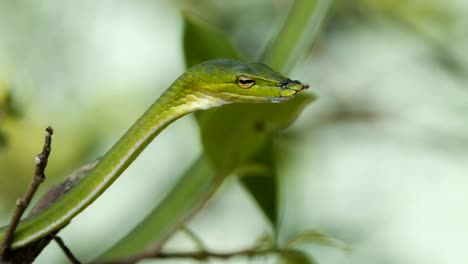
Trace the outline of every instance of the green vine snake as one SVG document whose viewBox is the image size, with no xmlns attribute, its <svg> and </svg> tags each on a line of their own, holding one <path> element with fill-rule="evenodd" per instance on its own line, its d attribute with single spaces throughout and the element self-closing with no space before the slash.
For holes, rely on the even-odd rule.
<svg viewBox="0 0 468 264">
<path fill-rule="evenodd" d="M 278 103 L 289 99 L 309 86 L 296 80 L 291 80 L 261 63 L 243 62 L 226 59 L 215 59 L 194 66 L 181 75 L 155 102 L 115 144 L 100 161 L 96 167 L 77 185 L 61 198 L 46 209 L 21 221 L 15 232 L 12 249 L 20 248 L 43 237 L 60 228 L 69 222 L 102 194 L 122 173 L 154 138 L 171 123 L 181 117 L 194 111 L 207 109 L 225 104 L 241 102 L 258 103 Z M 2 241 L 7 228 L 3 227 L 0 231 L 0 241 Z"/>
</svg>

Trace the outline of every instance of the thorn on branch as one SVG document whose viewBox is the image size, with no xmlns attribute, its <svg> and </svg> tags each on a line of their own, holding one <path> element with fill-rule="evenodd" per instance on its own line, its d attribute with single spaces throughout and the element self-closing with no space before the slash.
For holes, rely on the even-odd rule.
<svg viewBox="0 0 468 264">
<path fill-rule="evenodd" d="M 33 179 L 28 190 L 26 194 L 23 198 L 18 199 L 16 203 L 16 208 L 9 225 L 6 231 L 4 239 L 0 247 L 0 261 L 8 261 L 8 254 L 12 245 L 15 231 L 17 226 L 19 223 L 22 216 L 29 205 L 33 197 L 41 183 L 45 180 L 45 170 L 51 150 L 51 144 L 52 140 L 53 130 L 49 125 L 46 129 L 46 133 L 43 147 L 42 152 L 35 157 L 35 165 L 36 163 Z"/>
</svg>

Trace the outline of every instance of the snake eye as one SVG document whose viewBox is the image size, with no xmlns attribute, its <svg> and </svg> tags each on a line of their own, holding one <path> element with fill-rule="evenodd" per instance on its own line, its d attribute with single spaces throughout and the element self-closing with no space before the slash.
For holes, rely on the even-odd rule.
<svg viewBox="0 0 468 264">
<path fill-rule="evenodd" d="M 252 79 L 248 77 L 244 76 L 239 76 L 237 79 L 237 84 L 240 88 L 247 89 L 252 87 L 255 83 L 256 82 Z"/>
</svg>

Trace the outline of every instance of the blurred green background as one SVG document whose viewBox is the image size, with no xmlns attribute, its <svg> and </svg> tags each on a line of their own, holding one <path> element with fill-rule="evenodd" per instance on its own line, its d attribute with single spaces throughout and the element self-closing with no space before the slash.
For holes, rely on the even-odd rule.
<svg viewBox="0 0 468 264">
<path fill-rule="evenodd" d="M 281 136 L 277 148 L 279 168 L 282 176 L 282 206 L 281 227 L 285 236 L 309 229 L 322 230 L 352 246 L 351 253 L 320 246 L 305 246 L 319 263 L 459 263 L 467 259 L 468 223 L 468 122 L 464 122 L 468 111 L 468 52 L 468 0 L 353 0 L 336 0 L 333 5 L 318 39 L 289 76 L 309 83 L 320 96 L 319 100 L 308 107 L 296 123 Z M 203 0 L 169 1 L 70 1 L 44 0 L 40 1 L 0 1 L 0 145 L 0 220 L 6 224 L 16 198 L 25 191 L 32 175 L 34 157 L 41 149 L 45 126 L 50 125 L 55 129 L 52 152 L 43 191 L 79 166 L 103 154 L 109 147 L 183 70 L 181 10 L 189 10 L 225 32 L 250 57 L 257 57 L 284 20 L 291 0 L 225 1 Z M 161 134 L 104 196 L 78 217 L 60 234 L 78 256 L 95 256 L 132 227 L 149 209 L 163 197 L 175 180 L 201 151 L 197 125 L 190 115 L 177 122 Z M 190 225 L 211 249 L 226 251 L 248 246 L 271 227 L 243 189 L 232 178 Z M 50 245 L 37 263 L 55 263 L 65 260 L 55 245 Z M 186 238 L 177 236 L 168 247 L 177 249 L 191 246 Z M 248 263 L 246 259 L 233 259 L 228 263 Z"/>
</svg>

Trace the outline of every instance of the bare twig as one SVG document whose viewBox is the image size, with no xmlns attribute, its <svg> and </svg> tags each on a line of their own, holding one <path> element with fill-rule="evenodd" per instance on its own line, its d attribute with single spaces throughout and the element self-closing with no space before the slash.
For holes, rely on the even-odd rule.
<svg viewBox="0 0 468 264">
<path fill-rule="evenodd" d="M 235 257 L 255 257 L 282 253 L 281 249 L 275 248 L 268 249 L 264 249 L 260 250 L 256 249 L 247 249 L 236 251 L 223 253 L 210 251 L 188 252 L 176 252 L 170 253 L 158 252 L 154 252 L 157 254 L 150 253 L 146 253 L 128 258 L 124 259 L 108 261 L 96 262 L 92 262 L 92 264 L 132 264 L 145 259 L 184 259 L 205 260 L 211 258 L 223 259 L 227 259 Z"/>
<path fill-rule="evenodd" d="M 17 200 L 16 209 L 13 215 L 10 223 L 6 232 L 4 239 L 0 248 L 0 259 L 5 262 L 8 258 L 8 252 L 10 248 L 13 241 L 13 236 L 17 226 L 24 212 L 30 203 L 40 184 L 44 181 L 45 177 L 44 171 L 47 165 L 49 155 L 51 151 L 51 142 L 53 130 L 50 126 L 46 128 L 46 133 L 44 145 L 41 153 L 36 156 L 35 161 L 36 165 L 33 180 L 25 196 Z"/>
<path fill-rule="evenodd" d="M 64 181 L 60 185 L 52 186 L 46 194 L 41 197 L 41 198 L 30 212 L 29 215 L 33 215 L 47 208 L 51 205 L 71 189 L 95 167 L 99 160 L 93 162 L 81 167 L 66 177 Z M 28 264 L 33 263 L 36 258 L 63 227 L 42 238 L 26 246 L 10 252 L 8 261 L 13 264 L 15 263 Z"/>
<path fill-rule="evenodd" d="M 81 263 L 73 254 L 70 249 L 66 246 L 64 242 L 59 236 L 53 235 L 53 238 L 59 246 L 66 256 L 71 263 L 76 264 L 81 264 Z"/>
</svg>

